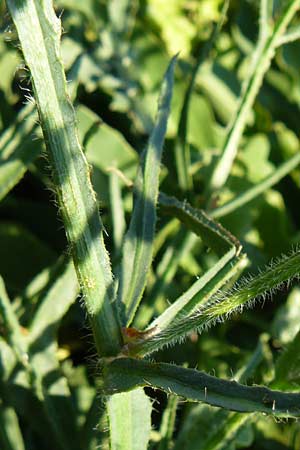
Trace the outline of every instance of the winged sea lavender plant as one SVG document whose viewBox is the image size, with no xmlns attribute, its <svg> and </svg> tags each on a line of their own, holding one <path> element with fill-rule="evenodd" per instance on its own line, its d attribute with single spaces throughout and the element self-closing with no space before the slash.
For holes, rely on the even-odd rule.
<svg viewBox="0 0 300 450">
<path fill-rule="evenodd" d="M 299 0 L 287 1 L 278 19 L 272 19 L 272 1 L 261 0 L 259 39 L 249 73 L 244 85 L 236 113 L 228 130 L 219 158 L 212 170 L 211 181 L 206 191 L 209 216 L 204 212 L 159 192 L 159 177 L 163 145 L 170 108 L 176 57 L 171 60 L 162 84 L 157 115 L 149 141 L 142 155 L 136 180 L 133 189 L 133 209 L 129 226 L 122 245 L 122 233 L 117 237 L 122 255 L 118 270 L 112 275 L 110 259 L 105 247 L 97 200 L 91 184 L 89 167 L 78 139 L 75 114 L 69 95 L 60 53 L 61 21 L 56 15 L 51 0 L 7 0 L 8 8 L 17 30 L 25 61 L 30 71 L 35 100 L 53 175 L 53 181 L 80 288 L 83 296 L 95 343 L 102 367 L 102 395 L 107 399 L 111 449 L 147 449 L 151 428 L 151 402 L 142 388 L 148 385 L 170 393 L 170 401 L 163 420 L 160 449 L 171 440 L 177 401 L 173 394 L 195 402 L 201 402 L 243 413 L 260 412 L 279 417 L 300 417 L 300 394 L 277 391 L 261 386 L 247 386 L 238 382 L 220 379 L 199 371 L 165 363 L 157 363 L 147 359 L 148 355 L 185 339 L 191 331 L 201 332 L 208 327 L 268 295 L 299 274 L 300 251 L 296 249 L 289 255 L 281 257 L 256 276 L 243 279 L 240 284 L 226 289 L 226 283 L 238 276 L 245 266 L 246 257 L 239 242 L 213 219 L 241 206 L 275 183 L 300 162 L 298 155 L 283 165 L 261 183 L 228 204 L 214 210 L 211 206 L 211 193 L 224 185 L 231 169 L 248 116 L 263 79 L 278 46 L 285 42 L 285 33 L 300 4 Z M 212 268 L 205 273 L 185 292 L 143 330 L 139 330 L 132 326 L 144 292 L 153 257 L 157 206 L 158 201 L 162 211 L 177 219 L 215 251 L 219 258 Z M 1 311 L 8 334 L 8 340 L 29 378 L 29 384 L 34 393 L 48 409 L 51 405 L 50 398 L 45 394 L 38 366 L 29 348 L 21 345 L 19 325 L 4 291 L 1 287 Z M 184 106 L 181 119 L 180 138 L 176 148 L 177 161 L 187 162 L 185 139 L 188 106 Z M 190 189 L 192 182 L 186 166 L 180 176 L 182 189 Z M 244 422 L 239 414 L 226 416 L 229 429 Z M 64 276 L 72 281 L 72 300 L 78 291 L 71 265 Z M 112 179 L 112 201 L 118 203 L 120 194 L 116 181 Z M 61 448 L 79 448 L 75 438 L 74 443 L 60 441 Z M 54 419 L 52 425 L 59 436 L 64 436 Z M 33 337 L 39 333 L 36 324 L 31 332 Z M 13 414 L 8 408 L 3 414 Z"/>
</svg>

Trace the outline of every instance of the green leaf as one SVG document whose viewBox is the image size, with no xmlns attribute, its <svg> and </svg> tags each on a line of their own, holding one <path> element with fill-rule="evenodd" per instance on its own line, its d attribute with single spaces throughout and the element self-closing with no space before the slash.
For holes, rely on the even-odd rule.
<svg viewBox="0 0 300 450">
<path fill-rule="evenodd" d="M 184 191 L 192 188 L 193 182 L 192 178 L 189 172 L 190 161 L 189 148 L 187 140 L 187 133 L 189 121 L 189 114 L 191 117 L 191 109 L 190 104 L 192 100 L 192 95 L 197 74 L 204 61 L 208 58 L 225 19 L 229 1 L 225 1 L 224 4 L 222 14 L 220 19 L 214 27 L 210 38 L 201 49 L 197 57 L 184 98 L 179 120 L 177 136 L 175 142 L 175 150 L 176 166 L 179 185 Z M 205 129 L 206 127 L 199 127 L 199 116 L 197 113 L 196 117 L 197 125 L 196 129 Z"/>
<path fill-rule="evenodd" d="M 285 345 L 291 342 L 296 336 L 299 330 L 300 324 L 300 289 L 296 285 L 289 294 L 285 303 L 278 308 L 275 316 L 271 326 L 272 333 L 272 337 L 279 341 L 281 344 Z"/>
<path fill-rule="evenodd" d="M 4 255 L 6 255 L 6 259 L 0 258 L 0 272 L 5 280 L 7 288 L 15 293 L 19 293 L 31 279 L 34 275 L 45 267 L 53 263 L 57 257 L 55 253 L 50 249 L 44 243 L 22 226 L 16 223 L 4 222 L 0 222 L 0 246 Z"/>
<path fill-rule="evenodd" d="M 173 395 L 169 395 L 168 402 L 163 415 L 160 430 L 160 434 L 161 438 L 159 443 L 158 450 L 169 450 L 173 448 L 172 443 L 172 437 L 174 432 L 175 426 L 176 412 L 178 404 L 179 398 Z"/>
<path fill-rule="evenodd" d="M 239 146 L 240 140 L 247 123 L 248 117 L 263 80 L 263 78 L 270 65 L 280 38 L 284 33 L 289 23 L 292 19 L 300 5 L 299 0 L 291 0 L 286 3 L 284 10 L 274 26 L 270 38 L 267 30 L 261 30 L 256 49 L 253 54 L 251 66 L 248 71 L 248 76 L 244 83 L 242 93 L 234 116 L 231 121 L 228 131 L 221 150 L 220 156 L 213 170 L 208 191 L 211 192 L 222 187 L 225 183 L 228 177 Z M 260 25 L 265 27 L 265 17 L 268 13 L 268 6 L 265 0 L 262 4 L 261 14 L 264 16 L 261 20 Z"/>
<path fill-rule="evenodd" d="M 29 166 L 41 152 L 41 143 L 37 141 L 33 141 L 33 135 L 38 132 L 37 119 L 37 115 L 34 110 L 32 104 L 27 104 L 20 112 L 17 116 L 14 123 L 1 134 L 0 139 L 0 200 L 4 198 L 7 194 L 21 179 L 27 170 Z"/>
<path fill-rule="evenodd" d="M 232 450 L 238 448 L 234 444 L 239 430 L 245 426 L 245 424 L 251 420 L 251 414 L 234 413 L 222 410 L 217 410 L 209 406 L 200 404 L 194 407 L 186 419 L 181 432 L 178 436 L 174 449 L 175 450 Z"/>
<path fill-rule="evenodd" d="M 299 392 L 300 380 L 300 332 L 299 330 L 292 342 L 290 342 L 286 348 L 279 357 L 276 362 L 275 371 L 275 379 L 271 386 L 276 389 L 289 390 L 287 391 L 295 390 Z"/>
<path fill-rule="evenodd" d="M 109 193 L 107 188 L 108 184 L 108 170 L 114 167 L 122 172 L 129 179 L 133 178 L 135 174 L 137 162 L 137 155 L 135 151 L 125 139 L 120 132 L 103 122 L 101 118 L 91 110 L 83 105 L 79 105 L 76 111 L 77 113 L 79 128 L 79 134 L 84 145 L 85 149 L 85 154 L 89 163 L 93 165 L 92 175 L 91 173 L 93 185 L 101 200 L 109 203 Z"/>
<path fill-rule="evenodd" d="M 22 365 L 22 366 L 27 367 L 27 344 L 21 332 L 21 328 L 5 289 L 4 283 L 2 278 L 0 276 L 0 305 L 1 321 L 3 324 L 4 330 L 4 334 L 6 338 L 7 343 L 10 345 L 18 360 Z"/>
<path fill-rule="evenodd" d="M 113 226 L 113 235 L 115 250 L 118 255 L 121 248 L 126 226 L 125 217 L 125 213 L 122 199 L 122 195 L 119 177 L 113 167 L 109 174 L 109 189 L 111 209 L 112 220 Z"/>
<path fill-rule="evenodd" d="M 17 358 L 15 353 L 10 345 L 8 345 L 6 341 L 0 336 L 0 379 L 3 383 L 4 382 L 9 379 L 17 363 Z"/>
<path fill-rule="evenodd" d="M 48 346 L 55 337 L 60 321 L 70 307 L 76 299 L 79 293 L 79 289 L 78 282 L 73 264 L 69 262 L 63 269 L 61 274 L 58 274 L 54 281 L 47 286 L 47 290 L 40 301 L 39 306 L 30 325 L 30 340 L 35 352 Z M 50 272 L 48 276 L 50 277 Z"/>
<path fill-rule="evenodd" d="M 175 394 L 188 400 L 202 402 L 240 412 L 260 412 L 281 417 L 300 417 L 299 403 L 300 394 L 286 393 L 271 390 L 265 387 L 251 387 L 242 385 L 234 381 L 223 380 L 192 369 L 187 369 L 164 363 L 152 363 L 135 359 L 120 358 L 108 363 L 104 370 L 104 392 L 108 394 L 116 392 L 128 391 L 137 387 L 148 386 L 161 389 L 166 392 Z"/>
<path fill-rule="evenodd" d="M 46 293 L 40 304 L 30 329 L 30 333 L 25 340 L 21 334 L 21 330 L 2 289 L 0 293 L 2 303 L 6 307 L 4 317 L 11 332 L 11 342 L 18 358 L 27 372 L 27 388 L 36 396 L 46 420 L 50 425 L 52 432 L 63 448 L 68 449 L 70 444 L 74 449 L 78 448 L 76 434 L 77 434 L 75 416 L 70 396 L 70 392 L 65 379 L 61 374 L 56 355 L 57 346 L 56 341 L 56 333 L 59 322 L 66 311 L 76 298 L 78 291 L 78 284 L 74 269 L 70 264 L 61 276 L 56 278 L 53 284 Z M 15 387 L 5 387 L 14 393 L 14 389 L 20 389 L 19 383 L 15 379 Z M 30 409 L 30 404 L 26 403 L 26 407 Z M 25 412 L 23 404 L 23 414 Z"/>
<path fill-rule="evenodd" d="M 261 195 L 269 188 L 273 186 L 279 182 L 283 178 L 299 165 L 300 161 L 300 154 L 299 152 L 279 166 L 271 173 L 261 181 L 251 188 L 246 191 L 241 193 L 234 198 L 223 205 L 217 208 L 210 211 L 209 213 L 212 217 L 217 219 L 226 215 L 240 208 L 249 202 Z"/>
<path fill-rule="evenodd" d="M 178 219 L 197 235 L 200 236 L 204 243 L 213 249 L 218 255 L 222 256 L 230 248 L 235 248 L 236 254 L 239 254 L 241 250 L 241 245 L 235 237 L 221 225 L 212 219 L 202 210 L 196 209 L 192 207 L 186 202 L 179 202 L 175 197 L 170 197 L 163 193 L 160 193 L 159 198 L 159 203 L 163 212 Z"/>
<path fill-rule="evenodd" d="M 152 331 L 151 335 L 144 339 L 139 339 L 130 343 L 128 350 L 132 356 L 143 355 L 150 353 L 166 346 L 182 340 L 190 332 L 194 330 L 201 332 L 209 326 L 219 321 L 229 317 L 233 312 L 241 311 L 244 306 L 252 306 L 254 299 L 265 299 L 270 291 L 272 294 L 284 284 L 294 278 L 299 276 L 300 250 L 292 253 L 288 256 L 284 255 L 276 262 L 272 262 L 268 268 L 264 271 L 255 276 L 245 278 L 228 290 L 217 292 L 211 299 L 187 316 L 180 317 L 161 330 L 157 329 Z"/>
<path fill-rule="evenodd" d="M 25 448 L 17 416 L 13 408 L 7 406 L 0 400 L 0 444 L 2 450 L 25 450 Z"/>
<path fill-rule="evenodd" d="M 254 418 L 252 414 L 231 413 L 233 412 L 216 409 L 204 404 L 191 405 L 186 415 L 185 420 L 178 434 L 176 441 L 174 450 L 223 450 L 240 448 L 239 442 L 242 441 L 242 446 L 250 446 L 254 437 L 249 426 Z M 258 345 L 247 362 L 238 372 L 234 374 L 233 379 L 241 383 L 245 383 L 253 374 L 263 359 L 266 343 L 268 336 L 262 335 L 259 340 Z M 199 435 L 201 435 L 201 441 L 199 441 Z"/>
<path fill-rule="evenodd" d="M 176 320 L 188 315 L 201 304 L 204 303 L 233 276 L 237 274 L 245 265 L 244 257 L 240 253 L 241 247 L 238 241 L 226 230 L 222 226 L 206 215 L 203 211 L 192 208 L 186 202 L 182 203 L 161 193 L 159 199 L 162 211 L 176 217 L 197 235 L 201 237 L 204 242 L 212 246 L 215 251 L 222 256 L 216 264 L 189 288 L 187 292 L 182 295 L 159 316 L 154 322 L 149 325 L 148 330 L 155 329 L 160 333 Z M 150 313 L 147 309 L 146 306 L 141 308 L 142 324 L 145 325 Z M 173 261 L 177 260 L 173 257 L 172 263 L 167 263 L 168 269 L 165 276 L 167 277 L 169 273 L 173 275 L 172 271 Z M 181 244 L 176 244 L 177 248 Z"/>
<path fill-rule="evenodd" d="M 123 172 L 124 172 L 127 177 L 131 177 L 134 173 L 137 159 L 136 153 L 133 149 L 119 132 L 103 122 L 99 124 L 99 117 L 86 108 L 81 106 L 79 110 L 79 120 L 83 121 L 83 116 L 87 122 L 89 119 L 92 128 L 94 125 L 94 130 L 89 129 L 91 133 L 86 142 L 86 155 L 90 163 L 93 164 L 94 168 L 106 173 L 108 168 L 115 166 Z M 110 152 L 106 152 L 108 148 Z"/>
<path fill-rule="evenodd" d="M 168 295 L 168 291 L 171 286 L 179 265 L 185 257 L 188 257 L 197 239 L 196 234 L 188 233 L 185 230 L 180 231 L 168 246 L 161 258 L 161 260 L 158 264 L 155 274 L 155 282 L 147 291 L 147 302 L 143 302 L 138 311 L 134 324 L 138 328 L 142 329 L 149 324 L 149 322 L 153 315 L 157 313 L 157 307 L 162 308 L 161 304 L 166 303 L 166 299 Z"/>
<path fill-rule="evenodd" d="M 186 317 L 202 305 L 233 277 L 237 275 L 244 267 L 246 262 L 244 258 L 234 256 L 234 249 L 230 249 L 218 262 L 201 277 L 191 285 L 191 287 L 176 300 L 160 315 L 149 325 L 148 329 L 155 328 L 161 331 L 165 329 L 176 320 Z"/>
<path fill-rule="evenodd" d="M 111 450 L 147 450 L 150 436 L 151 426 L 151 415 L 152 407 L 150 399 L 147 397 L 142 388 L 138 388 L 129 392 L 112 395 L 107 402 L 107 408 L 109 417 L 110 439 L 110 446 Z"/>
<path fill-rule="evenodd" d="M 132 321 L 141 298 L 145 287 L 148 273 L 152 259 L 153 247 L 156 219 L 156 205 L 158 193 L 159 177 L 162 151 L 169 113 L 172 93 L 174 66 L 177 58 L 173 58 L 168 68 L 162 85 L 156 121 L 147 146 L 141 158 L 141 162 L 134 189 L 134 204 L 133 211 L 128 231 L 125 237 L 125 241 L 123 245 L 123 256 L 121 264 L 119 278 L 118 300 L 120 307 L 124 309 L 121 312 L 122 319 L 128 326 Z"/>
</svg>

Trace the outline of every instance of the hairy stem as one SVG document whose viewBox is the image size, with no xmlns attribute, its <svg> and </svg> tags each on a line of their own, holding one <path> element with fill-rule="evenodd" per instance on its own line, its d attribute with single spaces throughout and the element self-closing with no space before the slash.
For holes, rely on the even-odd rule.
<svg viewBox="0 0 300 450">
<path fill-rule="evenodd" d="M 42 129 L 52 167 L 55 189 L 68 240 L 71 248 L 78 277 L 92 326 L 97 349 L 100 354 L 110 355 L 118 352 L 121 340 L 118 322 L 111 302 L 112 280 L 109 258 L 104 245 L 101 222 L 98 211 L 98 204 L 90 180 L 89 168 L 77 137 L 75 114 L 67 92 L 66 80 L 60 54 L 61 23 L 55 14 L 51 0 L 7 0 L 8 7 L 16 27 L 26 63 L 30 69 L 37 106 Z"/>
<path fill-rule="evenodd" d="M 164 347 L 184 339 L 190 331 L 196 330 L 199 332 L 216 322 L 228 318 L 230 314 L 237 311 L 241 311 L 243 307 L 251 305 L 255 299 L 265 298 L 270 293 L 281 287 L 283 283 L 299 276 L 300 256 L 299 250 L 292 254 L 285 256 L 271 264 L 265 271 L 247 279 L 242 279 L 241 282 L 228 291 L 217 293 L 206 303 L 197 310 L 187 317 L 179 318 L 168 325 L 165 329 L 156 331 L 148 339 L 139 339 L 130 343 L 129 350 L 129 355 L 141 357 L 158 350 Z"/>
</svg>

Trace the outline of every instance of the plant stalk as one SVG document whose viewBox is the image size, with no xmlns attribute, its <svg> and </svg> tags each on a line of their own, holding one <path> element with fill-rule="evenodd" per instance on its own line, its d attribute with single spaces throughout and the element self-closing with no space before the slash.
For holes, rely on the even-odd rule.
<svg viewBox="0 0 300 450">
<path fill-rule="evenodd" d="M 39 117 L 47 149 L 53 172 L 54 186 L 61 214 L 72 253 L 77 274 L 92 327 L 97 350 L 100 355 L 112 355 L 118 353 L 121 341 L 120 329 L 115 311 L 112 304 L 112 287 L 113 281 L 109 258 L 105 248 L 103 237 L 103 227 L 98 210 L 98 204 L 90 180 L 89 167 L 79 142 L 77 135 L 75 112 L 68 95 L 66 80 L 60 54 L 61 20 L 56 17 L 51 0 L 8 0 L 7 4 L 16 27 L 26 63 L 30 70 Z"/>
</svg>

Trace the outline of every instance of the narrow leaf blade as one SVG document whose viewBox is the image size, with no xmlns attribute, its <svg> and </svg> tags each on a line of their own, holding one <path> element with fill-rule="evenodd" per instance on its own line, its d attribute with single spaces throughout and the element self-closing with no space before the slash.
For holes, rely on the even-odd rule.
<svg viewBox="0 0 300 450">
<path fill-rule="evenodd" d="M 169 115 L 173 84 L 174 68 L 176 61 L 176 56 L 171 61 L 164 78 L 161 91 L 156 121 L 147 146 L 145 151 L 142 156 L 141 162 L 136 182 L 134 186 L 134 207 L 129 229 L 126 235 L 123 250 L 123 258 L 121 263 L 118 296 L 119 305 L 123 308 L 122 315 L 127 326 L 132 322 L 134 315 L 142 296 L 146 283 L 147 276 L 152 260 L 154 236 L 156 220 L 156 204 L 158 195 L 159 177 L 161 159 L 164 139 L 167 127 L 167 123 Z"/>
<path fill-rule="evenodd" d="M 258 275 L 242 279 L 241 282 L 225 292 L 219 291 L 208 301 L 202 305 L 190 315 L 179 318 L 171 323 L 164 329 L 155 331 L 146 339 L 139 340 L 130 344 L 130 355 L 142 356 L 184 339 L 189 332 L 196 330 L 200 333 L 206 328 L 217 322 L 228 318 L 233 312 L 240 312 L 246 306 L 252 306 L 255 299 L 265 299 L 271 291 L 272 294 L 286 282 L 294 278 L 299 277 L 300 249 L 288 256 L 284 255 L 276 262 L 269 265 L 264 272 L 259 273 Z"/>
</svg>

